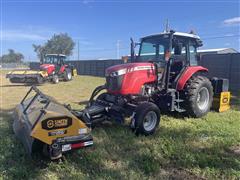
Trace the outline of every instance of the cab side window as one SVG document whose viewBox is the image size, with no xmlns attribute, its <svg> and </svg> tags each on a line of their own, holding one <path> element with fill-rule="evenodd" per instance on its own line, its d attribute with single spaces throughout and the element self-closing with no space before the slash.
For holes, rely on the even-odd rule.
<svg viewBox="0 0 240 180">
<path fill-rule="evenodd" d="M 175 60 L 180 61 L 184 62 L 187 58 L 186 53 L 186 46 L 183 44 L 179 45 L 175 45 L 172 50 L 172 55 L 177 59 Z"/>
<path fill-rule="evenodd" d="M 192 45 L 191 46 L 190 44 L 189 49 L 190 53 L 189 51 L 190 57 L 190 65 L 192 65 L 193 66 L 198 64 L 197 61 L 197 54 L 196 47 Z"/>
<path fill-rule="evenodd" d="M 163 45 L 159 44 L 159 47 L 157 57 L 157 61 L 163 61 L 164 59 L 164 55 L 165 49 Z"/>
</svg>

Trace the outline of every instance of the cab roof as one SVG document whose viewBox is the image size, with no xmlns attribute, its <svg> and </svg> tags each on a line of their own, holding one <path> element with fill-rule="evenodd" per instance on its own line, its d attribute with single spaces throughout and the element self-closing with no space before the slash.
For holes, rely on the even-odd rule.
<svg viewBox="0 0 240 180">
<path fill-rule="evenodd" d="M 57 56 L 66 57 L 66 55 L 62 54 L 47 54 L 44 56 Z"/>
<path fill-rule="evenodd" d="M 190 33 L 178 32 L 174 32 L 173 35 L 176 36 L 188 38 L 197 39 L 201 40 L 199 39 L 201 38 L 197 35 Z M 155 37 L 159 36 L 168 35 L 171 33 L 169 32 L 161 32 L 163 33 L 154 34 L 146 36 L 142 38 L 141 39 L 141 40 L 147 38 Z"/>
</svg>

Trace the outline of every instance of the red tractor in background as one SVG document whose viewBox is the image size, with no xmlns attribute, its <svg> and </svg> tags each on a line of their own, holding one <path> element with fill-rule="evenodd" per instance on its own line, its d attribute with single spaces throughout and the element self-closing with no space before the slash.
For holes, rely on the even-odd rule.
<svg viewBox="0 0 240 180">
<path fill-rule="evenodd" d="M 71 65 L 66 64 L 66 56 L 62 54 L 46 54 L 39 68 L 39 70 L 16 70 L 9 72 L 6 76 L 6 78 L 9 78 L 11 83 L 34 83 L 41 84 L 45 82 L 46 81 L 50 81 L 54 83 L 58 83 L 59 81 L 60 80 L 71 81 L 73 76 L 77 75 L 77 72 L 75 68 Z"/>
<path fill-rule="evenodd" d="M 214 92 L 228 91 L 228 81 L 216 78 L 212 81 L 207 77 L 208 69 L 198 65 L 197 60 L 197 48 L 202 46 L 202 42 L 198 36 L 190 33 L 183 33 L 170 31 L 162 33 L 148 36 L 142 38 L 139 44 L 140 46 L 138 56 L 135 57 L 134 49 L 136 45 L 132 40 L 131 47 L 131 63 L 117 65 L 106 69 L 106 84 L 98 87 L 94 90 L 87 106 L 83 111 L 74 111 L 72 112 L 87 124 L 93 125 L 96 123 L 107 120 L 114 119 L 118 122 L 123 123 L 126 117 L 130 117 L 131 121 L 131 128 L 138 134 L 143 134 L 148 135 L 154 132 L 160 121 L 160 111 L 167 111 L 184 113 L 189 116 L 198 118 L 207 114 L 212 106 Z M 103 90 L 107 91 L 98 96 L 98 93 Z M 226 102 L 230 102 L 228 98 Z"/>
</svg>

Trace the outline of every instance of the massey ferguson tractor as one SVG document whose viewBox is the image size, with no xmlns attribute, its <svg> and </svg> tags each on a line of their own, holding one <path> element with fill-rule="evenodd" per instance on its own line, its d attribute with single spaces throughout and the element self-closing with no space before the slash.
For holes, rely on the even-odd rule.
<svg viewBox="0 0 240 180">
<path fill-rule="evenodd" d="M 47 81 L 53 82 L 58 84 L 59 80 L 71 81 L 73 76 L 77 75 L 77 71 L 76 70 L 73 66 L 66 64 L 66 56 L 62 54 L 46 54 L 40 66 L 39 70 L 16 70 L 9 72 L 6 76 L 6 78 L 9 78 L 10 82 L 13 83 L 32 83 L 41 84 Z"/>
<path fill-rule="evenodd" d="M 74 110 L 68 105 L 61 105 L 47 96 L 43 95 L 37 88 L 32 87 L 21 103 L 16 109 L 16 115 L 14 123 L 14 131 L 21 139 L 30 154 L 36 150 L 42 150 L 47 151 L 52 160 L 61 157 L 64 152 L 83 147 L 88 146 L 93 144 L 93 140 L 90 134 L 92 128 L 98 123 L 105 121 L 114 120 L 119 123 L 124 124 L 126 119 L 130 119 L 130 128 L 137 134 L 149 135 L 154 133 L 160 122 L 160 113 L 164 111 L 184 113 L 189 116 L 198 118 L 207 114 L 212 106 L 214 95 L 221 107 L 221 112 L 229 108 L 230 93 L 228 91 L 228 80 L 215 78 L 210 80 L 208 77 L 208 69 L 198 65 L 197 60 L 197 48 L 203 45 L 198 35 L 171 31 L 143 37 L 139 43 L 140 47 L 138 55 L 135 57 L 134 49 L 135 44 L 132 40 L 131 47 L 131 63 L 117 65 L 106 69 L 106 83 L 98 87 L 93 91 L 88 104 L 84 110 Z M 30 98 L 27 98 L 32 91 L 35 91 L 35 95 Z M 100 93 L 103 89 L 104 93 Z"/>
</svg>

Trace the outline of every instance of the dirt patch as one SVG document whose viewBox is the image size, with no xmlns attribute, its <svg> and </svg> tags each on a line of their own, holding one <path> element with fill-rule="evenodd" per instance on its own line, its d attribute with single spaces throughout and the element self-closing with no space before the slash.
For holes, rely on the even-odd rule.
<svg viewBox="0 0 240 180">
<path fill-rule="evenodd" d="M 233 146 L 229 148 L 230 152 L 234 154 L 235 155 L 236 155 L 240 156 L 240 143 L 239 145 Z"/>
<path fill-rule="evenodd" d="M 161 170 L 159 175 L 157 176 L 161 179 L 162 177 L 162 179 L 177 180 L 203 180 L 207 179 L 196 175 L 191 172 L 181 168 L 170 168 L 168 169 L 163 169 Z"/>
</svg>

